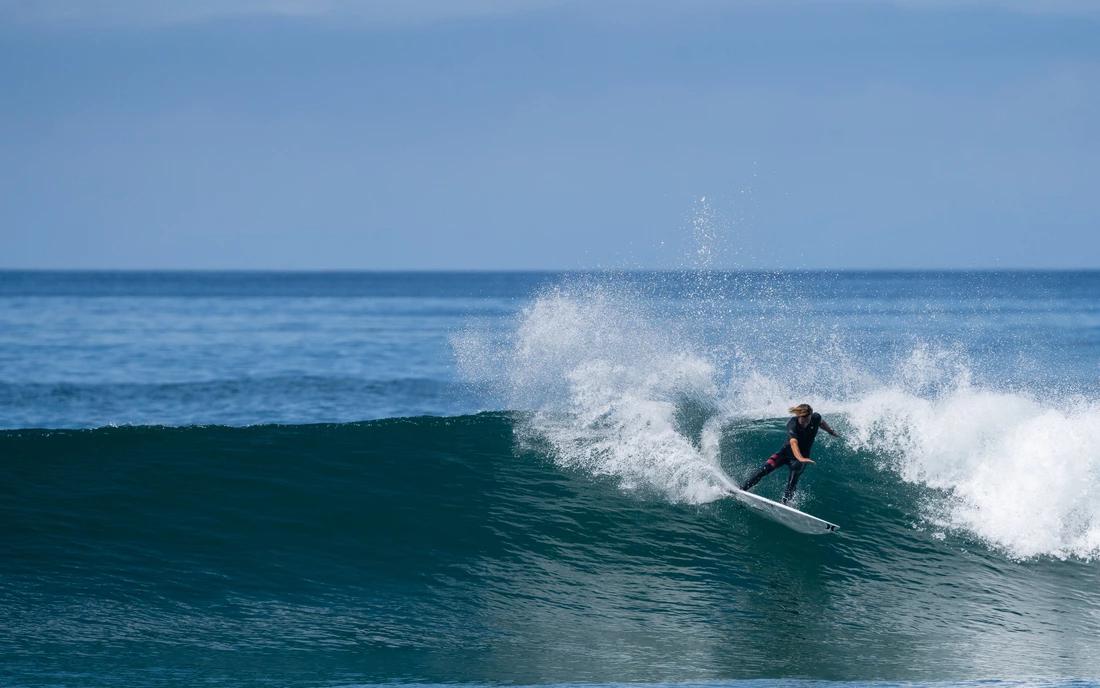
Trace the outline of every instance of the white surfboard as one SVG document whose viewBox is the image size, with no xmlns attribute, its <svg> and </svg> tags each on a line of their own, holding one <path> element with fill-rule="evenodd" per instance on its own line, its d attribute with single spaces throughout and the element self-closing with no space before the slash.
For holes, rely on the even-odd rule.
<svg viewBox="0 0 1100 688">
<path fill-rule="evenodd" d="M 832 533 L 838 530 L 839 526 L 802 512 L 783 504 L 734 488 L 729 494 L 747 507 L 767 518 L 802 533 L 816 535 Z"/>
</svg>

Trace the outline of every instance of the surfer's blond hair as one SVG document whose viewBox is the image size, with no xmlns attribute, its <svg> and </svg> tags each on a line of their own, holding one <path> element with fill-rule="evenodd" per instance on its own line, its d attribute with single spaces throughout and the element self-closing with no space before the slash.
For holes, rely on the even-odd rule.
<svg viewBox="0 0 1100 688">
<path fill-rule="evenodd" d="M 798 417 L 806 416 L 811 415 L 813 411 L 812 407 L 808 404 L 800 404 L 800 405 L 789 408 L 789 412 L 794 415 Z"/>
</svg>

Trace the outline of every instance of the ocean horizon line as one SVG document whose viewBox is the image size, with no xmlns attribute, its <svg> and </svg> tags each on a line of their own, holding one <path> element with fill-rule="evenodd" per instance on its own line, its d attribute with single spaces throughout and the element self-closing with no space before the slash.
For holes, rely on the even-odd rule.
<svg viewBox="0 0 1100 688">
<path fill-rule="evenodd" d="M 946 268 L 942 267 L 898 268 L 873 267 L 868 268 L 636 268 L 597 267 L 593 268 L 370 268 L 355 269 L 335 268 L 46 268 L 0 268 L 0 275 L 153 275 L 309 275 L 328 276 L 351 275 L 484 275 L 655 274 L 690 274 L 703 273 L 726 274 L 788 274 L 811 275 L 841 274 L 848 275 L 871 274 L 1049 274 L 1100 273 L 1100 267 L 972 267 Z"/>
</svg>

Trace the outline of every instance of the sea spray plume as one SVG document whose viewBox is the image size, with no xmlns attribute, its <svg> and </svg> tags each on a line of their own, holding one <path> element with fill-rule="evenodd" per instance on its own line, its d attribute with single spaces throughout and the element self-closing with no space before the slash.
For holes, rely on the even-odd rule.
<svg viewBox="0 0 1100 688">
<path fill-rule="evenodd" d="M 712 204 L 708 203 L 706 197 L 701 197 L 694 210 L 692 218 L 692 238 L 695 244 L 692 268 L 699 270 L 712 270 L 715 266 L 715 258 L 721 247 L 720 242 L 723 236 L 719 219 L 717 213 Z"/>
<path fill-rule="evenodd" d="M 616 274 L 574 277 L 555 288 L 544 290 L 520 315 L 507 336 L 499 337 L 472 325 L 453 340 L 463 378 L 491 386 L 500 407 L 531 412 L 516 429 L 522 439 L 538 442 L 560 465 L 618 477 L 626 488 L 655 490 L 676 501 L 698 502 L 716 498 L 729 479 L 718 470 L 722 418 L 783 418 L 794 396 L 825 404 L 863 378 L 839 336 L 822 329 L 823 319 L 810 303 L 798 278 L 780 273 L 736 273 L 720 271 L 696 271 L 684 273 Z M 692 407 L 712 416 L 686 424 L 678 417 Z M 726 380 L 724 394 L 719 393 L 718 379 Z M 828 279 L 818 275 L 810 283 L 817 285 Z"/>
<path fill-rule="evenodd" d="M 513 410 L 527 411 L 515 427 L 519 440 L 543 445 L 560 466 L 617 479 L 624 489 L 656 493 L 671 501 L 697 503 L 717 499 L 731 484 L 718 465 L 716 455 L 705 456 L 676 426 L 677 401 L 689 396 L 715 397 L 715 366 L 669 328 L 654 327 L 644 293 L 619 281 L 603 281 L 585 280 L 545 291 L 524 309 L 504 352 L 467 334 L 460 348 L 460 365 L 483 372 L 487 366 L 501 366 L 496 377 L 500 395 Z"/>
<path fill-rule="evenodd" d="M 785 241 L 778 249 L 772 233 L 775 227 L 774 212 L 787 204 L 779 184 L 769 171 L 760 168 L 754 163 L 752 169 L 727 181 L 724 187 L 695 198 L 680 229 L 680 236 L 669 244 L 679 246 L 680 252 L 669 264 L 683 271 L 755 270 L 790 262 L 789 246 Z"/>
<path fill-rule="evenodd" d="M 722 283 L 712 282 L 713 291 L 708 294 L 702 288 L 699 309 L 714 308 L 722 312 L 711 318 L 716 324 L 710 337 L 714 354 L 720 361 L 726 383 L 723 392 L 724 404 L 732 416 L 763 419 L 785 417 L 792 399 L 799 398 L 826 404 L 855 396 L 879 386 L 880 382 L 869 368 L 873 355 L 861 344 L 839 329 L 831 312 L 838 297 L 835 291 L 835 274 L 760 272 L 756 273 L 734 273 Z"/>
</svg>

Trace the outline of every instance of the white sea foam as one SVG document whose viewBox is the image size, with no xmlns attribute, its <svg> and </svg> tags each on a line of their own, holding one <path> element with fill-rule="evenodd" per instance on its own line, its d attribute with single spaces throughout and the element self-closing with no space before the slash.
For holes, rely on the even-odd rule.
<svg viewBox="0 0 1100 688">
<path fill-rule="evenodd" d="M 1100 458 L 1094 454 L 1100 443 L 1100 403 L 1084 398 L 1047 398 L 1020 390 L 1004 391 L 976 384 L 966 360 L 958 351 L 919 346 L 898 361 L 892 374 L 884 380 L 864 375 L 854 393 L 831 396 L 801 393 L 796 384 L 751 374 L 731 386 L 727 404 L 734 416 L 761 418 L 784 416 L 786 400 L 806 401 L 838 418 L 847 451 L 860 451 L 875 457 L 878 467 L 905 482 L 930 488 L 921 517 L 936 526 L 969 534 L 1017 559 L 1045 556 L 1088 559 L 1100 557 Z"/>
<path fill-rule="evenodd" d="M 1025 394 L 982 390 L 965 381 L 952 391 L 931 399 L 919 397 L 899 387 L 884 389 L 843 405 L 849 428 L 849 445 L 881 457 L 883 466 L 895 472 L 902 480 L 943 491 L 941 497 L 932 499 L 926 517 L 941 526 L 971 533 L 1015 558 L 1028 558 L 1042 555 L 1091 559 L 1100 555 L 1100 461 L 1092 451 L 1100 442 L 1100 405 L 1082 399 L 1061 405 L 1046 404 Z"/>
<path fill-rule="evenodd" d="M 516 431 L 543 443 L 561 466 L 615 479 L 626 489 L 655 492 L 674 502 L 700 503 L 716 499 L 732 484 L 719 465 L 719 442 L 731 419 L 783 418 L 790 403 L 807 401 L 828 415 L 845 434 L 845 451 L 860 451 L 899 480 L 928 488 L 924 518 L 937 527 L 965 532 L 1016 558 L 1047 556 L 1091 559 L 1100 556 L 1100 459 L 1089 453 L 1100 444 L 1100 404 L 1088 399 L 1050 400 L 1019 391 L 1001 391 L 975 383 L 967 360 L 957 350 L 917 346 L 886 375 L 866 373 L 834 340 L 827 348 L 828 360 L 804 360 L 785 375 L 770 361 L 757 370 L 750 347 L 743 347 L 732 364 L 718 365 L 719 355 L 676 333 L 689 330 L 648 313 L 644 298 L 612 289 L 590 286 L 546 292 L 525 309 L 505 340 L 492 340 L 474 328 L 455 339 L 460 363 L 466 378 L 492 382 L 509 408 L 529 411 Z M 677 427 L 677 411 L 686 399 L 702 399 L 720 409 L 703 427 L 697 445 Z M 830 376 L 836 380 L 831 387 L 821 382 Z M 827 368 L 827 375 L 804 373 Z"/>
<path fill-rule="evenodd" d="M 715 365 L 673 333 L 652 326 L 638 300 L 591 286 L 580 295 L 560 290 L 543 295 L 521 314 L 520 321 L 504 353 L 469 331 L 458 340 L 459 361 L 468 378 L 483 380 L 494 378 L 502 395 L 515 408 L 533 411 L 520 425 L 519 433 L 548 443 L 555 460 L 564 467 L 615 478 L 627 489 L 658 492 L 672 501 L 696 503 L 717 499 L 731 484 L 718 465 L 717 454 L 705 454 L 675 428 L 676 401 L 691 395 L 715 398 Z"/>
</svg>

